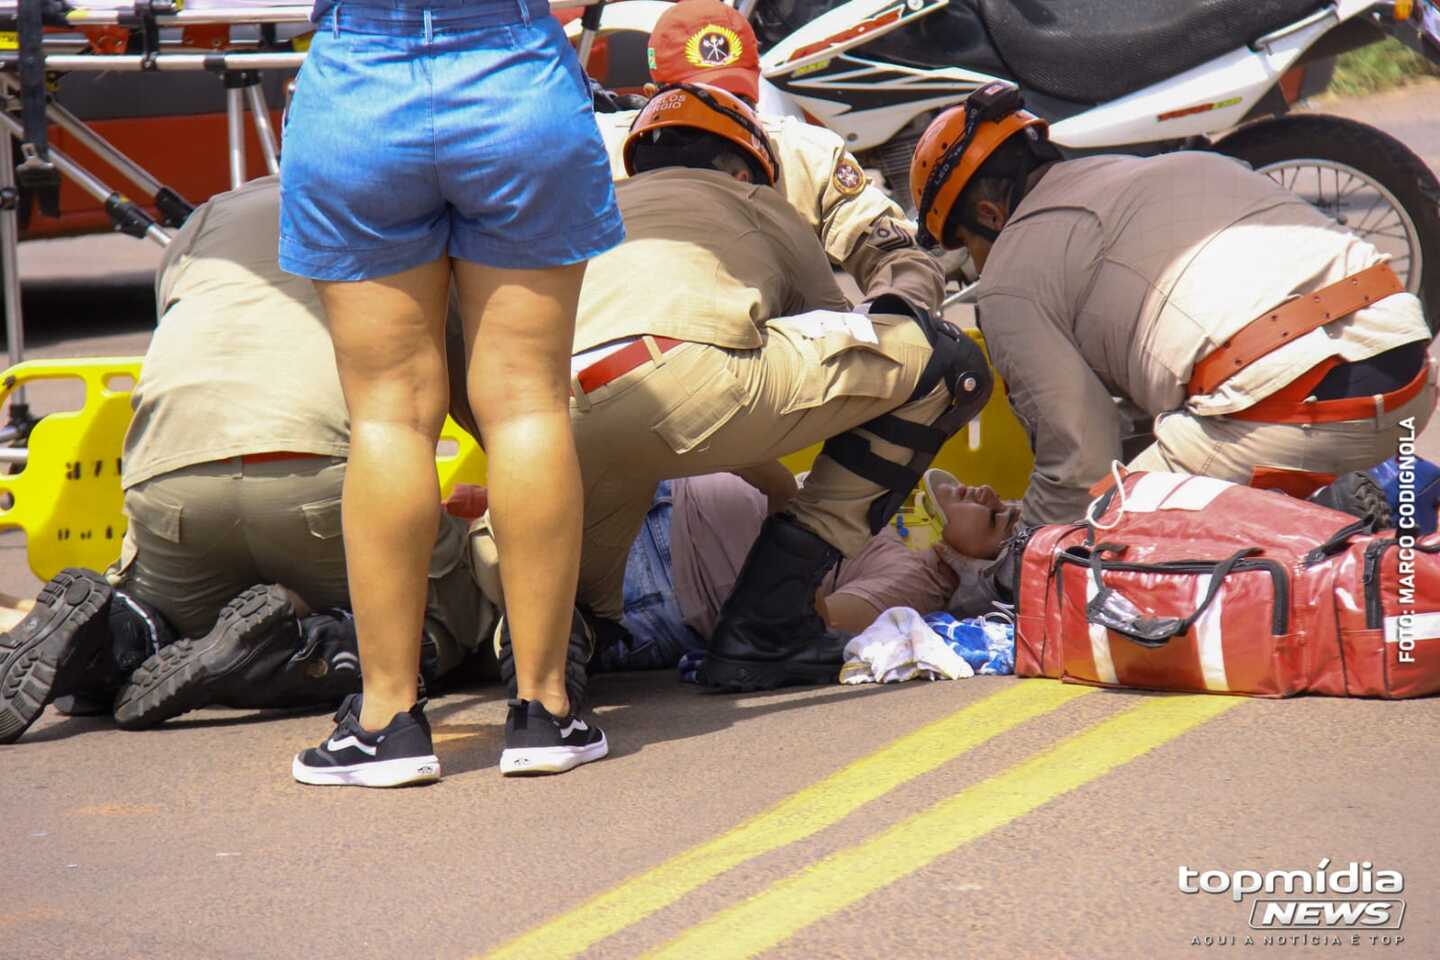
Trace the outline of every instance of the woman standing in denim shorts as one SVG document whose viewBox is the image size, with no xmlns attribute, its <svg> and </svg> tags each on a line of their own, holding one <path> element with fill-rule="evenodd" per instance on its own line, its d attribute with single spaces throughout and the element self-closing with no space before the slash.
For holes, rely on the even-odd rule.
<svg viewBox="0 0 1440 960">
<path fill-rule="evenodd" d="M 359 633 L 365 693 L 342 706 L 333 735 L 295 758 L 293 773 L 302 782 L 386 786 L 437 779 L 440 773 L 416 685 L 429 555 L 440 517 L 434 455 L 447 403 L 444 320 L 453 279 L 465 323 L 468 394 L 488 455 L 492 523 L 504 556 L 502 578 L 521 700 L 511 703 L 502 772 L 557 772 L 606 755 L 604 734 L 575 717 L 564 686 L 565 659 L 578 567 L 582 496 L 568 413 L 569 366 L 576 304 L 586 261 L 624 238 L 606 160 L 582 69 L 545 0 L 318 0 L 312 18 L 318 27 L 292 102 L 283 151 L 280 265 L 315 281 L 326 310 L 351 421 L 351 451 L 342 499 L 350 594 Z"/>
</svg>

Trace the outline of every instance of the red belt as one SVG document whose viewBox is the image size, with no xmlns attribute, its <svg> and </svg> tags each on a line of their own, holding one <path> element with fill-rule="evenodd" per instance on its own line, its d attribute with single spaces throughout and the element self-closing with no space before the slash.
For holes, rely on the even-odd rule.
<svg viewBox="0 0 1440 960">
<path fill-rule="evenodd" d="M 256 464 L 289 460 L 316 458 L 322 456 L 317 454 L 287 451 L 276 451 L 243 455 L 239 458 L 243 464 Z"/>
<path fill-rule="evenodd" d="M 581 390 L 588 394 L 612 382 L 621 376 L 652 360 L 652 355 L 644 337 L 614 352 L 578 372 L 575 377 Z M 670 350 L 688 341 L 659 336 L 650 337 L 661 354 Z"/>
</svg>

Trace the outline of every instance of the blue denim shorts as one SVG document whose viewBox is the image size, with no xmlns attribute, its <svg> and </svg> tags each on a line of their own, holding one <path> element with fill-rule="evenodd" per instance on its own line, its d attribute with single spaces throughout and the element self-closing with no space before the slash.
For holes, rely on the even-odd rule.
<svg viewBox="0 0 1440 960">
<path fill-rule="evenodd" d="M 590 93 L 574 52 L 544 0 L 422 0 L 371 0 L 361 3 L 342 2 L 316 6 L 317 28 L 287 119 L 281 165 L 280 267 L 292 273 L 326 281 L 364 280 L 392 274 L 447 256 L 495 267 L 533 269 L 585 261 L 622 241 L 624 233 L 605 151 L 592 111 Z"/>
</svg>

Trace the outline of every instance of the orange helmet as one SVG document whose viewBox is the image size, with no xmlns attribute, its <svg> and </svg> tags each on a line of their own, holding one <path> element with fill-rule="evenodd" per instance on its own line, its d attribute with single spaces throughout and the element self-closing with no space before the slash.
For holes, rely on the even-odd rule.
<svg viewBox="0 0 1440 960">
<path fill-rule="evenodd" d="M 749 160 L 752 170 L 761 182 L 773 186 L 779 178 L 779 163 L 772 144 L 753 110 L 736 95 L 707 84 L 681 83 L 662 87 L 636 117 L 623 147 L 623 159 L 627 174 L 635 175 L 635 148 L 665 128 L 687 128 L 712 134 L 732 144 Z"/>
<path fill-rule="evenodd" d="M 1018 89 L 1010 84 L 996 81 L 975 91 L 962 104 L 942 112 L 928 127 L 917 144 L 910 169 L 910 186 L 919 221 L 928 234 L 946 246 L 945 228 L 969 183 L 988 158 L 1006 142 L 1030 128 L 1042 139 L 1048 131 L 1048 122 L 1025 110 Z"/>
</svg>

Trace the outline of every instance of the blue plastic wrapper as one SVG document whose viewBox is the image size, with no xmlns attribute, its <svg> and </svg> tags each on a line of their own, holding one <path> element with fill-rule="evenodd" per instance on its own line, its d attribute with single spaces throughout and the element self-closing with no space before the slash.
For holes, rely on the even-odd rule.
<svg viewBox="0 0 1440 960">
<path fill-rule="evenodd" d="M 1411 465 L 1407 457 L 1406 473 L 1413 471 L 1413 477 L 1406 476 L 1407 499 L 1413 491 L 1414 527 L 1404 531 L 1421 536 L 1433 533 L 1437 530 L 1437 509 L 1440 505 L 1440 466 L 1417 456 Z M 1383 462 L 1370 470 L 1369 474 L 1384 490 L 1396 522 L 1401 522 L 1401 459 L 1397 457 Z"/>
<path fill-rule="evenodd" d="M 980 675 L 1013 675 L 1015 649 L 1014 624 L 978 618 L 958 619 L 948 613 L 942 612 L 925 615 L 924 621 L 937 634 Z"/>
</svg>

